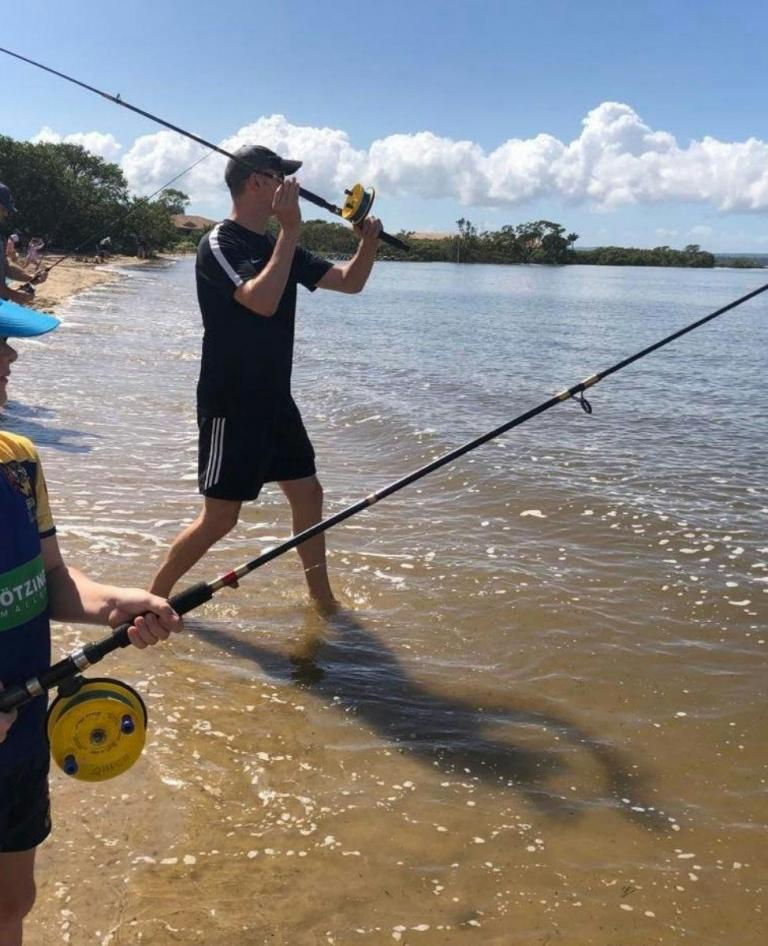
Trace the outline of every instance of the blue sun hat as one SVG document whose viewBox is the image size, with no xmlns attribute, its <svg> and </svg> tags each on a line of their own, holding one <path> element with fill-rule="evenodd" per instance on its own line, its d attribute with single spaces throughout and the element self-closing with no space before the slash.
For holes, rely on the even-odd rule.
<svg viewBox="0 0 768 946">
<path fill-rule="evenodd" d="M 7 300 L 0 299 L 0 337 L 31 337 L 41 335 L 51 331 L 60 324 L 60 320 L 52 316 Z"/>
</svg>

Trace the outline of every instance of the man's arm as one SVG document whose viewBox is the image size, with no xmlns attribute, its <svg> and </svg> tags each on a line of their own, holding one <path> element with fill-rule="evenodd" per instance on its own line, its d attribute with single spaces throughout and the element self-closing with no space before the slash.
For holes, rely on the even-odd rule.
<svg viewBox="0 0 768 946">
<path fill-rule="evenodd" d="M 351 294 L 360 293 L 366 284 L 375 260 L 381 226 L 381 222 L 375 217 L 367 217 L 355 231 L 361 238 L 356 253 L 350 261 L 344 264 L 335 264 L 317 283 L 318 288 Z"/>
<path fill-rule="evenodd" d="M 269 317 L 274 315 L 287 284 L 296 247 L 298 242 L 299 230 L 288 230 L 281 228 L 271 258 L 265 267 L 255 276 L 243 283 L 235 292 L 234 297 L 237 302 L 260 316 Z"/>
<path fill-rule="evenodd" d="M 181 619 L 164 599 L 137 588 L 126 588 L 103 584 L 94 581 L 64 562 L 55 534 L 42 539 L 41 544 L 46 577 L 51 617 L 61 621 L 109 625 L 115 627 L 133 620 L 129 633 L 130 642 L 141 648 L 167 638 L 171 632 L 182 630 Z"/>
<path fill-rule="evenodd" d="M 237 302 L 259 315 L 269 317 L 275 314 L 288 281 L 299 236 L 301 217 L 298 201 L 299 184 L 291 178 L 283 182 L 275 192 L 272 208 L 281 228 L 271 258 L 265 267 L 255 276 L 243 283 L 235 292 L 234 297 Z"/>
</svg>

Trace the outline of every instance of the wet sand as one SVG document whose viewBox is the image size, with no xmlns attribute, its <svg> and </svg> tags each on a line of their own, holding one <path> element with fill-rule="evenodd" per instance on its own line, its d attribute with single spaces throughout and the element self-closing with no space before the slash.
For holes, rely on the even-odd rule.
<svg viewBox="0 0 768 946">
<path fill-rule="evenodd" d="M 46 281 L 37 288 L 34 305 L 40 310 L 54 312 L 66 301 L 84 291 L 99 285 L 115 282 L 121 278 L 120 273 L 114 269 L 115 265 L 140 265 L 150 261 L 132 257 L 116 255 L 103 264 L 81 259 L 69 259 L 52 269 Z M 50 266 L 57 261 L 55 257 L 44 260 L 44 266 Z"/>
</svg>

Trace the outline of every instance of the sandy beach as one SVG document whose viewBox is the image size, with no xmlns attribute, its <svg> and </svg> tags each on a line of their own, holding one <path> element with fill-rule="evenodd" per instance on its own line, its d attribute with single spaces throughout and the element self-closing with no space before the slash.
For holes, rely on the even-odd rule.
<svg viewBox="0 0 768 946">
<path fill-rule="evenodd" d="M 108 283 L 119 279 L 119 274 L 114 269 L 114 264 L 124 264 L 137 265 L 147 261 L 133 257 L 117 255 L 110 257 L 107 263 L 101 264 L 88 260 L 69 259 L 52 269 L 46 281 L 37 288 L 34 305 L 38 309 L 52 312 L 67 299 L 99 284 Z M 50 266 L 55 263 L 55 259 L 46 261 L 45 265 Z"/>
</svg>

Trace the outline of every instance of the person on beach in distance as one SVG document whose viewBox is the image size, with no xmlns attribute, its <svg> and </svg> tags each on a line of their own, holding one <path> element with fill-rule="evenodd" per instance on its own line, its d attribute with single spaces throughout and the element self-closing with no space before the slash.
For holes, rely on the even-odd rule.
<svg viewBox="0 0 768 946">
<path fill-rule="evenodd" d="M 111 252 L 112 244 L 111 238 L 108 236 L 99 241 L 97 248 L 97 262 L 104 263 Z"/>
<path fill-rule="evenodd" d="M 294 535 L 322 519 L 323 490 L 316 474 L 314 451 L 291 393 L 291 379 L 297 285 L 346 293 L 361 292 L 374 264 L 381 223 L 371 216 L 355 229 L 361 241 L 351 261 L 338 265 L 314 255 L 298 245 L 300 225 L 299 185 L 292 177 L 302 162 L 284 159 L 263 146 L 245 146 L 226 164 L 225 179 L 232 197 L 231 217 L 214 227 L 199 243 L 196 268 L 197 289 L 204 327 L 203 352 L 197 395 L 199 436 L 198 472 L 204 507 L 193 523 L 175 539 L 150 588 L 160 595 L 168 595 L 177 581 L 219 540 L 237 524 L 243 501 L 256 499 L 264 483 L 277 482 L 291 505 Z M 322 610 L 336 605 L 327 574 L 324 535 L 320 535 L 298 546 L 310 596 Z M 280 227 L 276 239 L 266 232 L 268 221 L 274 216 Z"/>
<path fill-rule="evenodd" d="M 31 275 L 17 263 L 7 258 L 7 243 L 4 239 L 0 248 L 0 299 L 9 299 L 20 304 L 27 304 L 34 295 L 34 289 L 32 283 L 36 285 L 44 282 L 47 277 L 47 272 L 43 270 Z M 0 224 L 4 223 L 16 210 L 10 189 L 4 184 L 0 183 Z M 29 289 L 13 289 L 6 284 L 9 277 L 26 285 Z"/>
<path fill-rule="evenodd" d="M 100 584 L 64 563 L 57 541 L 39 456 L 29 439 L 0 430 L 0 687 L 25 683 L 51 666 L 50 619 L 117 626 L 131 620 L 130 641 L 139 648 L 159 642 L 183 626 L 167 601 L 144 590 Z M 0 713 L 0 946 L 21 946 L 22 925 L 35 900 L 34 867 L 36 848 L 51 833 L 48 786 L 49 754 L 45 723 L 47 699 L 43 694 L 13 713 Z M 59 325 L 53 317 L 0 303 L 0 410 L 6 401 L 11 367 L 17 360 L 17 351 L 8 344 L 8 337 L 41 335 Z"/>
</svg>

